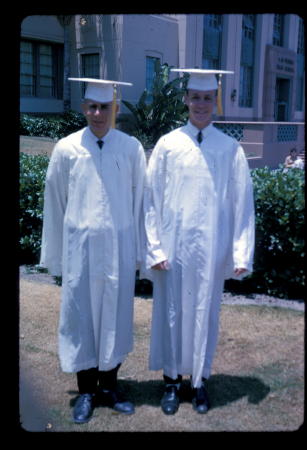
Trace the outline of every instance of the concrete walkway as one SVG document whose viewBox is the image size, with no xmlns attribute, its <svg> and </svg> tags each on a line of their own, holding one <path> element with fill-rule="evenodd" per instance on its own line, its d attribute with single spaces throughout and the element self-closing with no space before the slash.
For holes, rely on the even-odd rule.
<svg viewBox="0 0 307 450">
<path fill-rule="evenodd" d="M 54 147 L 56 140 L 46 137 L 23 136 L 20 136 L 20 152 L 22 152 L 33 155 L 46 155 L 50 156 Z"/>
</svg>

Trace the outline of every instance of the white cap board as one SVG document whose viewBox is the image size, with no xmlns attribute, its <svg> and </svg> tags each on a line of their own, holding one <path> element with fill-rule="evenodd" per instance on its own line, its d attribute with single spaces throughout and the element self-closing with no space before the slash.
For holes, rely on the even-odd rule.
<svg viewBox="0 0 307 450">
<path fill-rule="evenodd" d="M 84 98 L 102 103 L 107 103 L 112 102 L 114 93 L 114 87 L 118 85 L 132 86 L 132 83 L 115 81 L 89 78 L 67 78 L 71 81 L 87 82 L 87 84 L 85 93 Z"/>
<path fill-rule="evenodd" d="M 185 69 L 179 68 L 177 69 L 171 69 L 171 72 L 182 72 L 189 73 L 190 75 L 187 87 L 187 89 L 191 89 L 203 91 L 215 90 L 218 89 L 218 83 L 215 75 L 231 74 L 235 73 L 232 71 L 208 69 L 195 69 L 187 68 Z"/>
</svg>

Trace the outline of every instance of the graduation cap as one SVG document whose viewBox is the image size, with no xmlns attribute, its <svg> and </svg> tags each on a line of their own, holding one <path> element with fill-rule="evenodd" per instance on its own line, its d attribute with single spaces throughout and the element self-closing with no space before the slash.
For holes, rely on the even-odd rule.
<svg viewBox="0 0 307 450">
<path fill-rule="evenodd" d="M 67 78 L 71 81 L 87 82 L 84 98 L 101 103 L 107 103 L 112 102 L 112 128 L 115 128 L 116 107 L 117 85 L 121 85 L 132 86 L 132 83 L 115 81 L 90 78 Z"/>
<path fill-rule="evenodd" d="M 203 91 L 218 90 L 217 105 L 217 111 L 219 115 L 223 115 L 221 95 L 221 78 L 223 74 L 233 74 L 233 71 L 220 70 L 208 69 L 189 69 L 191 68 L 183 69 L 179 68 L 177 69 L 171 69 L 172 72 L 182 72 L 189 73 L 190 75 L 187 87 L 187 89 L 191 89 Z M 216 75 L 220 76 L 218 81 Z"/>
</svg>

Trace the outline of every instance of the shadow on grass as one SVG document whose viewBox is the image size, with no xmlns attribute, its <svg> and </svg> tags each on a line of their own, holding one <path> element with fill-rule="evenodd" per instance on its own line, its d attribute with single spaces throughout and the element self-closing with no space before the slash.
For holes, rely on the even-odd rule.
<svg viewBox="0 0 307 450">
<path fill-rule="evenodd" d="M 217 407 L 224 406 L 230 403 L 238 400 L 244 397 L 248 397 L 248 402 L 254 404 L 258 404 L 267 396 L 271 389 L 258 378 L 245 376 L 234 376 L 221 374 L 219 375 L 213 375 L 208 382 L 208 388 L 210 396 L 212 399 L 212 407 Z"/>
<path fill-rule="evenodd" d="M 221 375 L 212 375 L 208 381 L 207 386 L 212 408 L 224 406 L 239 399 L 247 396 L 250 403 L 257 404 L 261 401 L 268 395 L 270 388 L 263 383 L 259 378 L 244 376 L 245 377 L 227 375 L 219 374 Z M 134 400 L 136 406 L 147 405 L 160 407 L 160 403 L 164 390 L 164 382 L 155 380 L 145 381 L 140 382 L 128 381 L 122 380 L 119 385 L 125 394 Z M 189 380 L 183 380 L 180 392 L 181 403 L 191 402 L 191 392 Z"/>
<path fill-rule="evenodd" d="M 242 376 L 236 376 L 220 374 L 211 376 L 207 383 L 209 396 L 211 403 L 211 408 L 215 408 L 225 406 L 230 403 L 234 402 L 244 397 L 248 397 L 248 402 L 254 404 L 260 403 L 270 392 L 270 388 L 259 379 L 254 377 Z M 123 393 L 126 399 L 132 401 L 136 407 L 146 405 L 160 407 L 160 403 L 164 390 L 164 382 L 157 380 L 140 381 L 126 380 L 119 380 L 118 385 L 119 391 Z M 189 379 L 184 379 L 180 391 L 180 397 L 181 403 L 191 402 L 191 392 Z M 71 407 L 75 403 L 76 397 L 71 400 Z M 70 394 L 78 394 L 74 391 L 69 391 Z"/>
</svg>

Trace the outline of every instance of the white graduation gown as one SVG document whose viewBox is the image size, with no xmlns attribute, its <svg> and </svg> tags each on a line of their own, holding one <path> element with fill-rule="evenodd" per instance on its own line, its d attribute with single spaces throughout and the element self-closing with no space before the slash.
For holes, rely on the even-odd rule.
<svg viewBox="0 0 307 450">
<path fill-rule="evenodd" d="M 188 124 L 169 133 L 161 138 L 154 149 L 149 162 L 144 198 L 145 224 L 148 243 L 146 263 L 147 269 L 166 259 L 171 263 L 168 271 L 151 270 L 154 287 L 154 295 L 149 368 L 153 370 L 163 369 L 165 374 L 172 378 L 185 374 L 192 375 L 194 388 L 200 386 L 202 377 L 208 378 L 217 341 L 220 302 L 225 278 L 234 278 L 234 268 L 246 268 L 249 274 L 252 270 L 254 246 L 254 205 L 252 184 L 248 166 L 242 147 L 233 139 L 218 130 L 211 124 L 203 130 L 203 141 L 200 146 L 196 139 L 198 131 L 189 121 Z"/>
<path fill-rule="evenodd" d="M 146 161 L 143 148 L 139 141 L 115 129 L 111 129 L 103 138 L 104 144 L 101 150 L 93 133 L 87 127 L 60 140 L 54 148 L 48 168 L 46 179 L 41 257 L 40 265 L 48 268 L 52 275 L 62 275 L 62 296 L 59 326 L 59 356 L 62 369 L 66 372 L 75 372 L 97 366 L 101 370 L 110 370 L 123 360 L 133 347 L 133 303 L 136 265 L 141 259 L 141 250 L 139 225 L 142 213 L 143 192 L 146 168 Z"/>
</svg>

